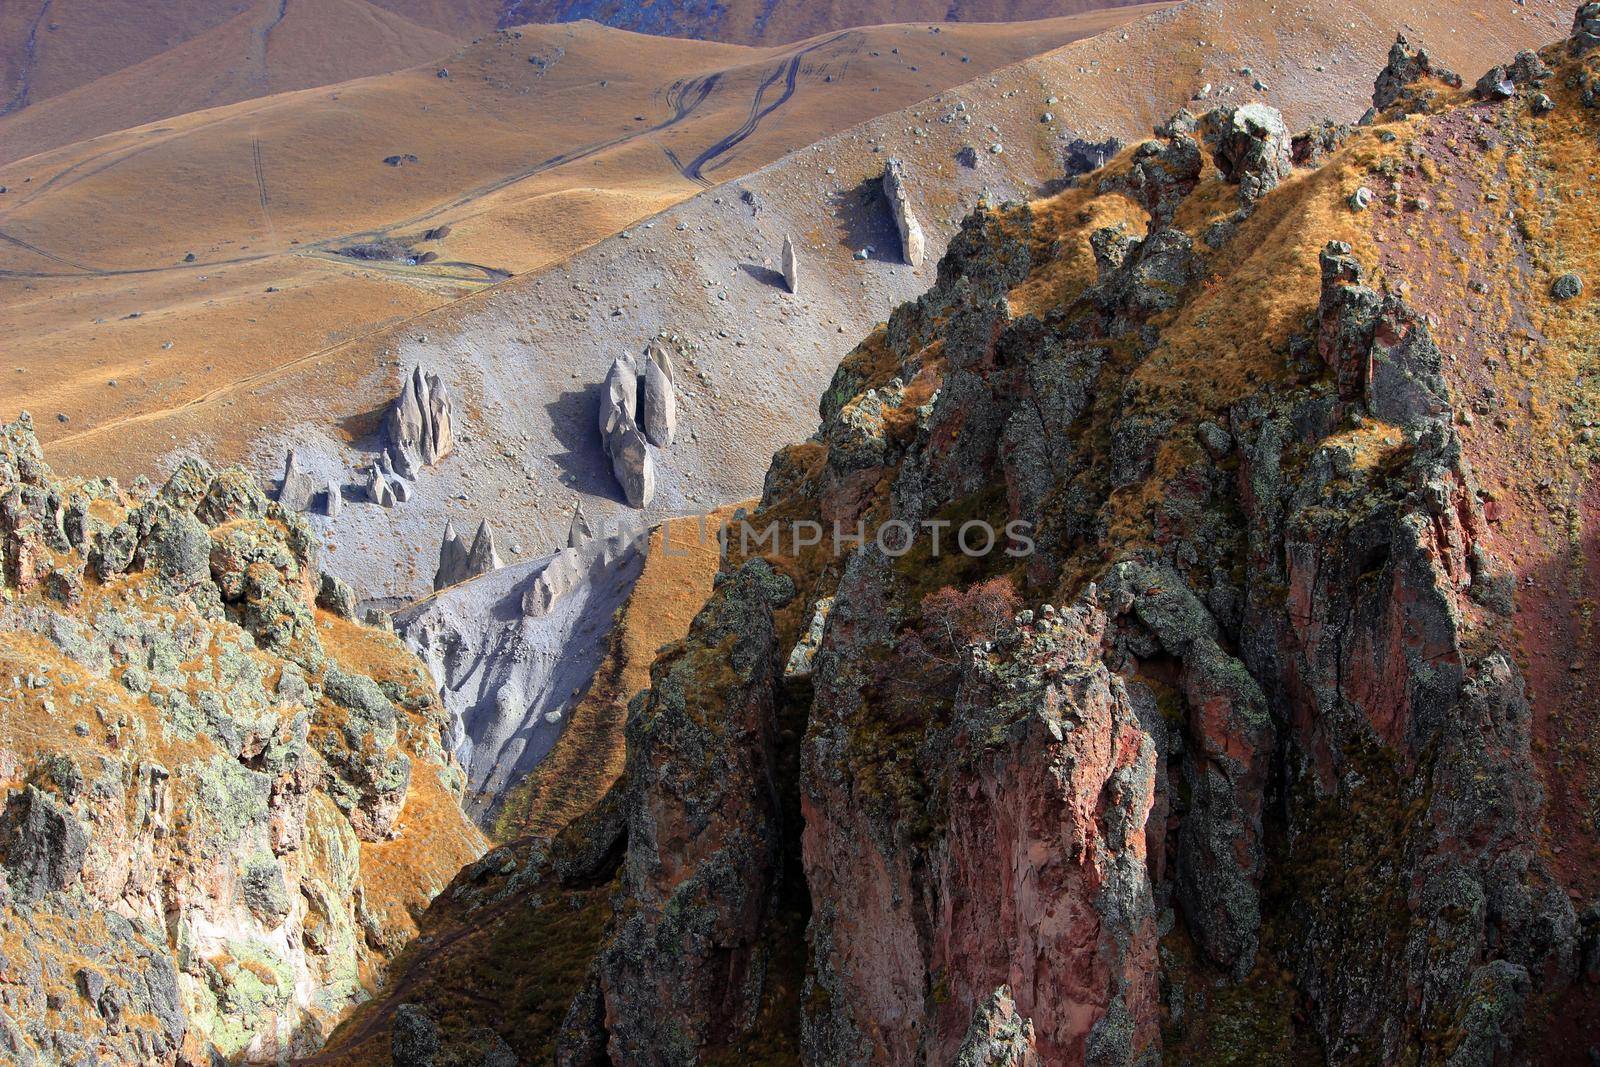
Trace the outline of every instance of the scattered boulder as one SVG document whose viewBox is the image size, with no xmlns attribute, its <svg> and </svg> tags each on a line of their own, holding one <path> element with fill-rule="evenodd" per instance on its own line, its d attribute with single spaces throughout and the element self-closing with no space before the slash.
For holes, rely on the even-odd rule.
<svg viewBox="0 0 1600 1067">
<path fill-rule="evenodd" d="M 341 486 L 336 479 L 330 479 L 327 485 L 325 501 L 325 513 L 330 518 L 337 518 L 342 510 L 343 499 Z"/>
<path fill-rule="evenodd" d="M 309 509 L 316 492 L 316 485 L 312 477 L 298 466 L 294 450 L 290 449 L 287 453 L 282 481 L 277 496 L 278 503 L 287 509 L 298 512 L 303 512 Z"/>
<path fill-rule="evenodd" d="M 904 261 L 913 267 L 920 266 L 925 254 L 925 241 L 922 229 L 911 208 L 902 163 L 897 159 L 891 158 L 886 164 L 882 179 L 883 192 L 889 203 L 900 237 Z"/>
<path fill-rule="evenodd" d="M 1600 45 L 1600 3 L 1591 2 L 1581 5 L 1575 13 L 1569 47 L 1573 55 L 1582 55 Z"/>
<path fill-rule="evenodd" d="M 607 450 L 612 460 L 614 474 L 623 489 L 626 500 L 634 508 L 646 508 L 653 498 L 655 487 L 654 461 L 649 451 L 646 438 L 630 420 L 617 423 L 607 435 Z"/>
<path fill-rule="evenodd" d="M 394 471 L 403 477 L 413 477 L 421 468 L 434 466 L 454 450 L 452 398 L 448 389 L 438 375 L 424 372 L 419 365 L 407 378 L 401 393 L 386 417 L 387 454 Z"/>
<path fill-rule="evenodd" d="M 648 350 L 643 378 L 643 402 L 640 422 L 647 439 L 658 447 L 668 447 L 673 443 L 676 425 L 675 377 L 670 356 L 666 348 L 658 343 L 652 343 Z"/>
<path fill-rule="evenodd" d="M 358 599 L 350 586 L 341 579 L 324 571 L 320 576 L 316 602 L 318 606 L 342 618 L 355 620 Z"/>
<path fill-rule="evenodd" d="M 1554 280 L 1551 287 L 1551 295 L 1558 300 L 1567 300 L 1575 298 L 1582 294 L 1584 287 L 1583 280 L 1578 274 L 1568 272 L 1561 275 Z"/>
<path fill-rule="evenodd" d="M 602 398 L 598 413 L 598 424 L 603 440 L 607 435 L 610 427 L 621 419 L 633 424 L 637 416 L 638 386 L 638 371 L 631 357 L 623 354 L 615 359 L 602 388 Z"/>
<path fill-rule="evenodd" d="M 1358 188 L 1348 196 L 1348 204 L 1351 210 L 1358 212 L 1366 210 L 1370 205 L 1372 198 L 1372 193 L 1367 187 L 1363 186 Z"/>
<path fill-rule="evenodd" d="M 1479 98 L 1487 100 L 1508 100 L 1515 95 L 1516 87 L 1507 68 L 1503 66 L 1496 66 L 1489 69 L 1476 83 L 1474 91 Z"/>
<path fill-rule="evenodd" d="M 797 255 L 791 236 L 785 235 L 782 256 L 782 272 L 786 288 L 792 294 L 798 294 L 798 266 Z"/>
</svg>

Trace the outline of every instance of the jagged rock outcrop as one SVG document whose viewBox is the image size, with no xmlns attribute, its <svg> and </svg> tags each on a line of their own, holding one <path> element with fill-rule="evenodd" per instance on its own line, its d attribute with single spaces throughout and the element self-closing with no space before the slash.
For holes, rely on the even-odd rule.
<svg viewBox="0 0 1600 1067">
<path fill-rule="evenodd" d="M 632 531 L 532 560 L 492 569 L 470 581 L 457 581 L 396 615 L 395 624 L 403 639 L 427 664 L 451 719 L 448 743 L 467 770 L 467 804 L 476 819 L 491 820 L 508 790 L 539 762 L 560 737 L 576 698 L 591 682 L 605 649 L 604 632 L 643 567 L 641 531 Z"/>
<path fill-rule="evenodd" d="M 978 209 L 952 239 L 930 292 L 897 310 L 838 367 L 813 438 L 776 455 L 744 533 L 819 527 L 810 543 L 731 538 L 716 588 L 685 640 L 666 649 L 628 715 L 626 773 L 606 799 L 551 840 L 507 851 L 517 873 L 463 872 L 462 909 L 514 897 L 537 930 L 579 914 L 558 972 L 564 1008 L 501 1037 L 531 1061 L 625 1065 L 785 1059 L 810 1064 L 1262 1062 L 1466 1064 L 1557 1063 L 1600 1044 L 1595 988 L 1600 847 L 1583 807 L 1596 782 L 1580 752 L 1600 716 L 1585 681 L 1594 641 L 1582 619 L 1600 567 L 1583 547 L 1599 519 L 1596 477 L 1586 311 L 1551 294 L 1555 278 L 1584 269 L 1572 240 L 1590 228 L 1586 197 L 1548 195 L 1538 224 L 1503 226 L 1511 188 L 1584 189 L 1600 154 L 1600 110 L 1554 124 L 1517 100 L 1470 100 L 1402 41 L 1377 89 L 1411 120 L 1287 140 L 1268 124 L 1178 115 L 1147 141 L 1046 203 Z M 1600 56 L 1579 41 L 1540 53 L 1558 108 L 1598 83 Z M 1325 169 L 1285 181 L 1296 157 Z"/>
<path fill-rule="evenodd" d="M 642 376 L 641 427 L 650 443 L 661 448 L 670 447 L 675 437 L 677 419 L 675 374 L 669 351 L 661 343 L 653 342 L 647 349 L 644 372 Z"/>
<path fill-rule="evenodd" d="M 439 590 L 467 579 L 468 545 L 455 528 L 452 520 L 447 520 L 441 541 L 438 561 L 433 582 L 433 589 Z"/>
<path fill-rule="evenodd" d="M 896 159 L 889 159 L 886 164 L 881 180 L 883 193 L 888 203 L 900 237 L 902 257 L 906 263 L 914 267 L 921 265 L 925 255 L 925 235 L 911 207 L 903 165 Z"/>
<path fill-rule="evenodd" d="M 1238 185 L 1241 204 L 1248 208 L 1292 173 L 1291 138 L 1278 110 L 1261 104 L 1252 103 L 1209 113 L 1205 120 L 1208 140 L 1212 142 L 1213 157 L 1223 176 Z"/>
<path fill-rule="evenodd" d="M 437 374 L 424 372 L 419 365 L 406 378 L 400 394 L 386 416 L 385 431 L 387 440 L 386 453 L 395 472 L 403 478 L 414 478 L 422 468 L 434 466 L 453 451 L 455 439 L 453 421 L 452 398 L 448 388 Z"/>
<path fill-rule="evenodd" d="M 1440 100 L 1443 90 L 1461 88 L 1462 80 L 1458 74 L 1434 63 L 1426 49 L 1413 49 L 1402 33 L 1391 47 L 1386 65 L 1376 78 L 1371 110 L 1363 119 L 1364 125 L 1379 117 L 1393 117 L 1432 111 Z"/>
<path fill-rule="evenodd" d="M 392 637 L 355 625 L 349 587 L 317 570 L 318 539 L 298 510 L 268 499 L 247 471 L 185 460 L 162 487 L 125 490 L 109 479 L 60 479 L 49 471 L 27 418 L 0 429 L 0 548 L 5 564 L 0 603 L 0 907 L 6 962 L 0 969 L 0 1054 L 7 1062 L 162 1064 L 281 1060 L 314 1051 L 345 1010 L 371 995 L 392 954 L 416 932 L 412 916 L 482 843 L 457 806 L 462 776 L 443 748 L 445 718 L 422 666 Z M 430 830 L 426 842 L 400 821 L 402 812 Z"/>
<path fill-rule="evenodd" d="M 782 251 L 781 272 L 787 291 L 792 294 L 798 294 L 799 288 L 799 269 L 798 256 L 791 236 L 786 234 Z"/>
<path fill-rule="evenodd" d="M 277 501 L 284 507 L 295 512 L 304 512 L 309 510 L 317 490 L 314 478 L 298 466 L 294 449 L 287 451 L 283 473 L 277 495 Z"/>
</svg>

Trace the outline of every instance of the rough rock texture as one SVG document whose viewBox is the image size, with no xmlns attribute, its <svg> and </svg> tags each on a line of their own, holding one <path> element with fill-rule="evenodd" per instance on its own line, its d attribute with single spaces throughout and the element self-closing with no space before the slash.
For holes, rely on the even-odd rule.
<svg viewBox="0 0 1600 1067">
<path fill-rule="evenodd" d="M 792 294 L 799 294 L 799 269 L 798 256 L 791 236 L 786 234 L 784 240 L 782 252 L 782 276 L 787 290 Z"/>
<path fill-rule="evenodd" d="M 408 375 L 400 395 L 386 417 L 387 456 L 395 472 L 403 477 L 412 478 L 423 468 L 435 466 L 454 449 L 452 401 L 449 389 L 436 374 L 425 373 L 419 365 Z"/>
<path fill-rule="evenodd" d="M 1254 103 L 1210 113 L 1206 116 L 1207 136 L 1213 143 L 1213 157 L 1224 176 L 1238 185 L 1240 203 L 1248 208 L 1287 177 L 1292 171 L 1290 135 L 1280 114 L 1271 107 Z"/>
<path fill-rule="evenodd" d="M 1462 80 L 1456 72 L 1435 64 L 1425 49 L 1413 49 L 1403 34 L 1397 36 L 1389 54 L 1387 64 L 1376 78 L 1372 100 L 1373 112 L 1368 116 L 1400 117 L 1408 114 L 1432 111 L 1444 90 L 1461 88 Z"/>
<path fill-rule="evenodd" d="M 1583 40 L 1543 51 L 1557 123 L 1512 100 L 1475 100 L 1402 42 L 1377 88 L 1412 118 L 1285 139 L 1268 124 L 1179 115 L 1093 176 L 1039 202 L 978 209 L 951 243 L 932 288 L 868 337 L 837 369 L 814 437 L 775 456 L 759 507 L 733 529 L 716 589 L 685 640 L 666 649 L 627 721 L 628 771 L 605 801 L 555 836 L 506 848 L 495 869 L 463 872 L 437 930 L 493 929 L 473 967 L 494 969 L 497 943 L 561 928 L 544 1003 L 526 1025 L 508 1025 L 432 986 L 459 1020 L 440 1035 L 447 1045 L 488 1024 L 526 1061 L 568 1064 L 1283 1063 L 1460 1065 L 1570 1062 L 1600 1045 L 1600 831 L 1595 822 L 1592 604 L 1600 591 L 1595 433 L 1600 398 L 1589 297 L 1554 298 L 1553 280 L 1585 269 L 1600 209 L 1590 192 L 1600 111 L 1579 106 L 1600 68 Z M 1374 193 L 1366 211 L 1348 210 L 1356 188 Z"/>
<path fill-rule="evenodd" d="M 888 203 L 900 237 L 901 253 L 905 262 L 913 267 L 920 266 L 925 256 L 925 238 L 922 228 L 911 207 L 903 165 L 896 159 L 891 159 L 886 163 L 881 181 L 884 195 Z"/>
<path fill-rule="evenodd" d="M 186 461 L 161 488 L 125 490 L 109 480 L 59 480 L 51 475 L 26 418 L 0 430 L 0 540 L 6 565 L 0 611 L 0 859 L 0 1058 L 23 1064 L 271 1062 L 314 1050 L 344 1012 L 372 992 L 390 957 L 416 931 L 411 916 L 482 844 L 458 807 L 462 776 L 442 745 L 445 720 L 421 665 L 391 637 L 353 624 L 354 597 L 343 583 L 318 573 L 316 540 L 298 511 L 268 500 L 247 472 Z"/>
<path fill-rule="evenodd" d="M 669 351 L 664 345 L 652 343 L 647 350 L 642 382 L 640 426 L 650 443 L 662 449 L 671 446 L 676 432 L 677 418 L 675 374 Z"/>
<path fill-rule="evenodd" d="M 669 441 L 675 419 L 675 407 L 670 372 L 656 367 L 657 380 L 654 395 L 647 393 L 644 412 L 640 411 L 641 374 L 630 356 L 618 356 L 603 386 L 598 421 L 604 450 L 612 462 L 613 472 L 629 505 L 635 508 L 647 507 L 655 493 L 655 461 L 639 420 L 650 418 L 657 432 Z M 654 360 L 647 357 L 647 368 L 655 366 Z M 652 345 L 651 354 L 661 350 Z"/>
<path fill-rule="evenodd" d="M 548 752 L 565 727 L 568 713 L 594 674 L 614 614 L 643 566 L 637 531 L 594 540 L 540 559 L 462 576 L 422 602 L 396 613 L 396 625 L 404 641 L 427 665 L 450 720 L 447 743 L 467 772 L 467 805 L 476 817 L 489 821 L 506 792 Z M 456 552 L 469 553 L 458 538 Z"/>
</svg>

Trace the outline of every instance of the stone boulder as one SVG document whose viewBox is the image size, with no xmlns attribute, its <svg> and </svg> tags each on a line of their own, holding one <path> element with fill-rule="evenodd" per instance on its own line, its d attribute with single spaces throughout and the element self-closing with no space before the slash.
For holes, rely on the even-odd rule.
<svg viewBox="0 0 1600 1067">
<path fill-rule="evenodd" d="M 1451 70 L 1435 64 L 1426 49 L 1412 49 L 1404 35 L 1398 35 L 1391 47 L 1386 65 L 1375 80 L 1371 111 L 1363 122 L 1369 122 L 1380 116 L 1396 117 L 1414 113 L 1430 111 L 1440 98 L 1439 88 L 1428 86 L 1430 81 L 1447 88 L 1461 88 L 1462 78 Z"/>
<path fill-rule="evenodd" d="M 782 254 L 782 274 L 786 288 L 792 294 L 798 294 L 798 259 L 796 250 L 791 236 L 785 235 Z"/>
<path fill-rule="evenodd" d="M 648 351 L 643 377 L 643 399 L 640 423 L 647 440 L 658 447 L 668 447 L 673 443 L 676 427 L 676 402 L 674 372 L 670 355 L 665 347 L 653 342 Z"/>
<path fill-rule="evenodd" d="M 290 449 L 287 453 L 282 481 L 277 495 L 278 503 L 288 509 L 299 512 L 308 510 L 317 491 L 316 483 L 312 476 L 299 467 L 294 450 Z"/>
<path fill-rule="evenodd" d="M 921 265 L 925 254 L 925 240 L 922 228 L 911 208 L 903 166 L 898 159 L 889 159 L 881 179 L 884 195 L 888 202 L 900 235 L 903 258 L 906 263 L 914 267 Z"/>
<path fill-rule="evenodd" d="M 613 471 L 630 506 L 641 508 L 648 506 L 655 489 L 654 460 L 648 447 L 651 440 L 663 445 L 670 444 L 675 428 L 675 397 L 670 359 L 663 348 L 652 342 L 646 362 L 643 411 L 639 410 L 640 373 L 631 356 L 620 356 L 614 362 L 603 387 L 598 419 L 603 448 L 612 461 Z M 639 420 L 642 416 L 647 429 L 641 430 Z"/>
<path fill-rule="evenodd" d="M 602 395 L 598 415 L 598 426 L 603 439 L 620 414 L 631 424 L 637 419 L 639 372 L 631 357 L 625 355 L 615 358 L 602 387 Z"/>
<path fill-rule="evenodd" d="M 398 501 L 394 486 L 385 473 L 382 465 L 375 463 L 367 469 L 364 482 L 367 499 L 381 507 L 393 507 Z"/>
<path fill-rule="evenodd" d="M 606 435 L 607 450 L 612 460 L 613 473 L 622 488 L 627 501 L 633 508 L 645 508 L 652 502 L 655 489 L 654 460 L 645 437 L 631 421 L 619 418 Z"/>
</svg>

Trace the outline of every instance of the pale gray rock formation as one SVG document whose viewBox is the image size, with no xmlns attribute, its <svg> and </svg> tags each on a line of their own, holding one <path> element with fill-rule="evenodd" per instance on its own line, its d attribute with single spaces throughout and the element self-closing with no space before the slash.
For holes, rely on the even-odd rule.
<svg viewBox="0 0 1600 1067">
<path fill-rule="evenodd" d="M 812 675 L 816 655 L 820 647 L 828 619 L 834 604 L 834 597 L 819 598 L 806 632 L 796 644 L 785 666 L 785 679 L 808 678 Z"/>
<path fill-rule="evenodd" d="M 603 386 L 598 421 L 604 450 L 612 461 L 613 471 L 629 504 L 636 508 L 648 507 L 655 490 L 654 461 L 645 435 L 637 423 L 640 383 L 639 369 L 631 356 L 620 356 L 614 362 Z M 656 350 L 652 345 L 652 357 L 646 362 L 656 369 L 657 380 L 653 394 L 647 378 L 646 415 L 653 420 L 664 441 L 670 441 L 675 423 L 675 399 L 671 385 L 670 361 L 663 370 L 653 357 Z M 658 378 L 665 375 L 665 384 Z"/>
<path fill-rule="evenodd" d="M 786 235 L 784 240 L 782 256 L 782 273 L 787 290 L 792 294 L 798 294 L 798 258 L 791 236 Z"/>
<path fill-rule="evenodd" d="M 464 580 L 467 573 L 468 546 L 454 527 L 453 523 L 447 520 L 439 552 L 439 561 L 433 581 L 433 588 L 437 591 Z"/>
<path fill-rule="evenodd" d="M 488 520 L 482 519 L 467 554 L 467 563 L 468 577 L 475 577 L 501 568 L 503 563 L 498 553 L 493 530 Z"/>
<path fill-rule="evenodd" d="M 911 208 L 903 167 L 900 161 L 892 158 L 887 162 L 882 178 L 882 189 L 889 204 L 900 235 L 904 261 L 911 266 L 921 266 L 925 252 L 925 240 L 922 228 Z"/>
<path fill-rule="evenodd" d="M 591 574 L 612 569 L 642 551 L 647 534 L 639 531 L 629 531 L 610 538 L 590 539 L 581 544 L 563 549 L 551 556 L 524 593 L 522 603 L 523 614 L 531 618 L 545 618 L 563 597 L 588 580 Z"/>
<path fill-rule="evenodd" d="M 336 479 L 329 479 L 326 489 L 325 512 L 329 518 L 337 518 L 341 512 L 343 501 L 341 486 Z"/>
<path fill-rule="evenodd" d="M 613 473 L 619 483 L 630 506 L 641 509 L 647 507 L 653 499 L 655 488 L 654 460 L 645 437 L 630 420 L 623 420 L 614 424 L 606 437 L 607 451 L 612 460 Z"/>
<path fill-rule="evenodd" d="M 624 420 L 631 425 L 637 419 L 638 370 L 631 356 L 624 355 L 616 358 L 603 385 L 601 402 L 598 414 L 598 425 L 603 438 L 611 432 L 611 428 Z"/>
<path fill-rule="evenodd" d="M 297 512 L 303 512 L 309 509 L 316 492 L 316 484 L 312 477 L 298 466 L 294 450 L 290 449 L 287 453 L 282 481 L 276 498 L 284 508 Z"/>
<path fill-rule="evenodd" d="M 493 530 L 487 519 L 482 519 L 470 544 L 458 533 L 452 522 L 447 521 L 439 553 L 439 560 L 432 587 L 437 591 L 500 569 L 503 563 L 498 553 Z"/>
<path fill-rule="evenodd" d="M 379 471 L 389 485 L 396 503 L 405 503 L 411 499 L 412 490 L 410 483 L 396 471 L 388 454 L 384 453 L 379 456 L 376 465 Z"/>
<path fill-rule="evenodd" d="M 379 464 L 375 463 L 367 469 L 365 480 L 365 490 L 369 501 L 382 507 L 392 507 L 398 502 L 393 485 Z"/>
<path fill-rule="evenodd" d="M 675 376 L 669 352 L 663 345 L 653 342 L 648 349 L 643 378 L 643 399 L 640 423 L 646 438 L 657 447 L 669 447 L 673 442 L 676 426 Z"/>
<path fill-rule="evenodd" d="M 422 468 L 434 466 L 452 451 L 454 446 L 452 401 L 448 388 L 437 375 L 424 372 L 420 366 L 413 369 L 386 419 L 387 453 L 396 472 L 405 477 L 414 477 Z"/>
<path fill-rule="evenodd" d="M 587 517 L 584 512 L 580 501 L 574 511 L 568 533 L 567 544 L 569 548 L 580 548 L 594 538 L 594 531 Z"/>
</svg>

